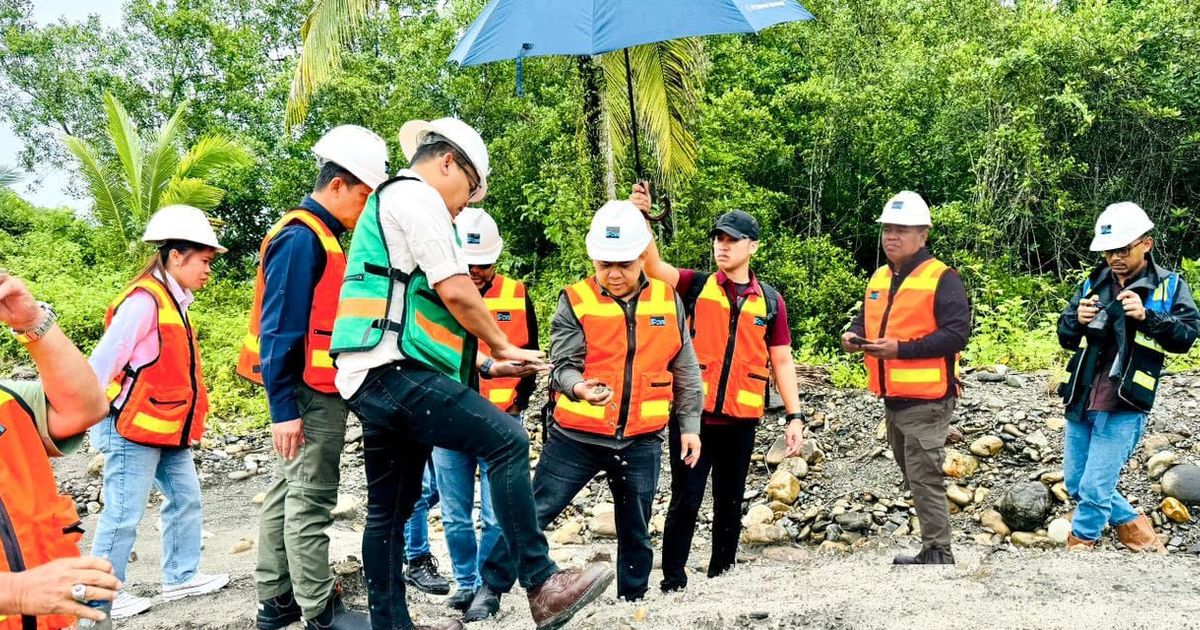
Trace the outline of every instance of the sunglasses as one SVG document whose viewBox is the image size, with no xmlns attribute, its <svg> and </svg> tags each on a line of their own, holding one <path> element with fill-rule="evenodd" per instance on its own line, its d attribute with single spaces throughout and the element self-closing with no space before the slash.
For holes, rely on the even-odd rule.
<svg viewBox="0 0 1200 630">
<path fill-rule="evenodd" d="M 452 153 L 455 163 L 467 178 L 469 186 L 469 197 L 474 198 L 480 187 L 480 178 L 475 170 L 466 159 L 456 153 Z"/>
<path fill-rule="evenodd" d="M 1130 255 L 1133 250 L 1148 240 L 1147 238 L 1142 238 L 1124 247 L 1111 250 L 1105 250 L 1103 254 L 1105 258 L 1119 257 L 1124 258 Z"/>
</svg>

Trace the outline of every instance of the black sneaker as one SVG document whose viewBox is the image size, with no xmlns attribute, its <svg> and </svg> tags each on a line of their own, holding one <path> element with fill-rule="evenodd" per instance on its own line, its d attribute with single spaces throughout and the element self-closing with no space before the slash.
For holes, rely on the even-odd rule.
<svg viewBox="0 0 1200 630">
<path fill-rule="evenodd" d="M 410 561 L 404 572 L 405 582 L 423 593 L 435 595 L 446 595 L 450 593 L 450 583 L 438 572 L 438 563 L 432 554 L 425 554 Z"/>
<path fill-rule="evenodd" d="M 353 611 L 345 607 L 339 591 L 335 590 L 329 599 L 324 610 L 315 619 L 305 619 L 305 630 L 373 630 L 369 618 L 366 614 Z"/>
<path fill-rule="evenodd" d="M 451 596 L 446 600 L 446 604 L 450 607 L 457 610 L 465 612 L 469 609 L 474 598 L 476 590 L 472 589 L 464 589 L 460 588 Z"/>
<path fill-rule="evenodd" d="M 906 555 L 899 555 L 894 558 L 893 564 L 900 565 L 954 565 L 955 561 L 952 553 L 950 549 L 944 549 L 934 546 L 929 547 L 923 547 L 921 551 L 916 556 Z"/>
<path fill-rule="evenodd" d="M 464 616 L 463 621 L 469 623 L 484 620 L 494 615 L 499 611 L 500 605 L 500 594 L 492 590 L 485 584 L 476 592 L 473 600 Z"/>
<path fill-rule="evenodd" d="M 688 581 L 686 574 L 681 573 L 677 575 L 664 575 L 664 579 L 660 583 L 660 588 L 663 593 L 668 593 L 682 590 L 686 588 Z"/>
<path fill-rule="evenodd" d="M 266 600 L 260 600 L 256 618 L 256 630 L 279 630 L 300 620 L 302 616 L 302 612 L 291 590 L 286 593 Z"/>
</svg>

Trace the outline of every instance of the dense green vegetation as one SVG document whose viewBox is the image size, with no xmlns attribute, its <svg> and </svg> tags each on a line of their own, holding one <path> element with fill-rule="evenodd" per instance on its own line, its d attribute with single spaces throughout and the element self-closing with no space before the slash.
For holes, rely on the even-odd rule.
<svg viewBox="0 0 1200 630">
<path fill-rule="evenodd" d="M 754 213 L 765 226 L 757 270 L 786 295 L 800 360 L 830 365 L 839 382 L 854 383 L 857 372 L 836 350 L 835 339 L 858 302 L 868 272 L 880 262 L 874 219 L 886 198 L 903 188 L 919 191 L 936 207 L 931 249 L 962 272 L 976 307 L 976 332 L 966 358 L 977 365 L 1001 361 L 1022 369 L 1050 368 L 1059 359 L 1051 326 L 1071 286 L 1098 258 L 1086 251 L 1094 218 L 1106 204 L 1125 199 L 1141 202 L 1158 224 L 1155 256 L 1200 281 L 1200 6 L 1187 0 L 1021 1 L 1010 9 L 995 0 L 807 0 L 815 22 L 777 27 L 759 36 L 711 37 L 695 46 L 698 91 L 685 121 L 696 142 L 695 172 L 656 189 L 675 211 L 663 234 L 667 259 L 684 266 L 709 267 L 707 228 L 718 214 L 734 207 Z M 260 396 L 233 376 L 236 348 L 243 336 L 256 246 L 272 219 L 302 198 L 317 173 L 308 149 L 324 130 L 341 123 L 364 124 L 387 138 L 398 161 L 395 133 L 406 119 L 455 114 L 477 126 L 489 141 L 494 167 L 486 208 L 497 217 L 508 245 L 501 267 L 530 281 L 544 315 L 559 288 L 588 271 L 582 240 L 591 212 L 608 193 L 588 85 L 605 77 L 592 60 L 537 58 L 525 62 L 525 98 L 515 97 L 513 63 L 462 69 L 445 64 L 456 38 L 484 4 L 481 0 L 392 0 L 381 2 L 341 60 L 341 69 L 313 97 L 303 124 L 285 132 L 284 111 L 301 44 L 299 30 L 312 0 L 129 0 L 121 27 L 109 30 L 97 20 L 37 26 L 29 21 L 29 0 L 0 0 L 0 113 L 26 143 L 20 166 L 33 173 L 46 162 L 77 166 L 60 137 L 63 132 L 89 142 L 113 166 L 103 95 L 111 92 L 140 129 L 157 129 L 185 103 L 178 143 L 180 151 L 208 135 L 232 138 L 255 154 L 254 164 L 214 173 L 210 182 L 227 192 L 212 214 L 226 222 L 223 238 L 232 245 L 215 283 L 194 307 L 219 417 L 259 423 L 265 416 Z M 24 276 L 63 312 L 66 329 L 87 348 L 99 337 L 104 307 L 132 269 L 93 217 L 30 208 L 9 192 L 0 194 L 0 262 Z M 625 195 L 633 175 L 620 145 L 614 158 L 618 194 Z M 19 356 L 10 340 L 0 341 L 3 361 Z"/>
</svg>

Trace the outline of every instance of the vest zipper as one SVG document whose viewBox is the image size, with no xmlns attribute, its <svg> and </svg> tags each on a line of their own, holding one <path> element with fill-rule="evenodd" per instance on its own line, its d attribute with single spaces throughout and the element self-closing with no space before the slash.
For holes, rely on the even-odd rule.
<svg viewBox="0 0 1200 630">
<path fill-rule="evenodd" d="M 627 425 L 632 393 L 633 370 L 636 348 L 636 310 L 640 296 L 640 292 L 632 302 L 626 303 L 623 309 L 626 319 L 627 343 L 621 405 L 619 410 L 617 431 L 614 436 L 617 439 L 623 439 Z M 622 303 L 624 300 L 615 300 Z"/>
<path fill-rule="evenodd" d="M 723 407 L 730 374 L 732 359 L 734 355 L 740 311 L 744 303 L 744 297 L 739 297 L 730 307 L 729 337 L 722 365 L 722 371 L 718 381 L 716 398 L 714 406 L 714 413 L 724 414 Z"/>
</svg>

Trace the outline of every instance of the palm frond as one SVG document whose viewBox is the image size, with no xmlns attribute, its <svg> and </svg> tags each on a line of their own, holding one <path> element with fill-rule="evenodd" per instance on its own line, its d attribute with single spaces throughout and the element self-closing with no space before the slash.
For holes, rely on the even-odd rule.
<svg viewBox="0 0 1200 630">
<path fill-rule="evenodd" d="M 286 109 L 285 126 L 290 129 L 304 120 L 311 98 L 320 85 L 328 81 L 340 69 L 342 54 L 358 35 L 369 14 L 378 6 L 378 0 L 316 0 L 301 29 L 302 49 L 293 78 Z"/>
<path fill-rule="evenodd" d="M 141 197 L 141 206 L 148 213 L 152 213 L 159 209 L 162 196 L 167 189 L 175 173 L 180 161 L 177 143 L 182 127 L 183 116 L 189 103 L 184 101 L 175 112 L 158 130 L 153 139 L 153 148 L 146 158 L 142 174 Z"/>
<path fill-rule="evenodd" d="M 64 140 L 66 147 L 80 162 L 82 174 L 87 183 L 94 202 L 93 213 L 114 238 L 118 239 L 124 244 L 131 243 L 136 235 L 127 204 L 130 192 L 121 186 L 120 179 L 102 162 L 96 149 L 81 139 L 68 135 Z"/>
<path fill-rule="evenodd" d="M 161 200 L 162 205 L 185 204 L 208 211 L 217 207 L 224 195 L 224 191 L 197 178 L 177 178 L 172 180 Z"/>
<path fill-rule="evenodd" d="M 705 65 L 705 58 L 702 41 L 698 38 L 686 38 L 630 48 L 630 65 L 633 77 L 635 105 L 640 131 L 644 131 L 657 159 L 659 177 L 669 190 L 696 169 L 697 143 L 689 128 L 693 121 L 697 107 L 697 98 Z M 626 154 L 631 137 L 625 62 L 622 50 L 604 54 L 601 61 L 605 77 L 604 104 L 610 140 L 617 156 Z"/>
<path fill-rule="evenodd" d="M 104 99 L 108 122 L 108 131 L 125 174 L 126 182 L 129 187 L 129 200 L 132 205 L 130 209 L 138 221 L 147 218 L 149 211 L 141 205 L 142 166 L 143 168 L 141 141 L 132 120 L 123 106 L 111 93 L 105 93 Z"/>
<path fill-rule="evenodd" d="M 15 167 L 8 165 L 0 165 L 0 187 L 6 187 L 17 183 L 23 179 L 21 172 Z"/>
<path fill-rule="evenodd" d="M 191 178 L 208 179 L 214 175 L 229 169 L 246 167 L 253 163 L 253 156 L 249 149 L 237 141 L 227 136 L 218 134 L 200 138 L 179 161 L 175 174 L 176 178 Z"/>
</svg>

